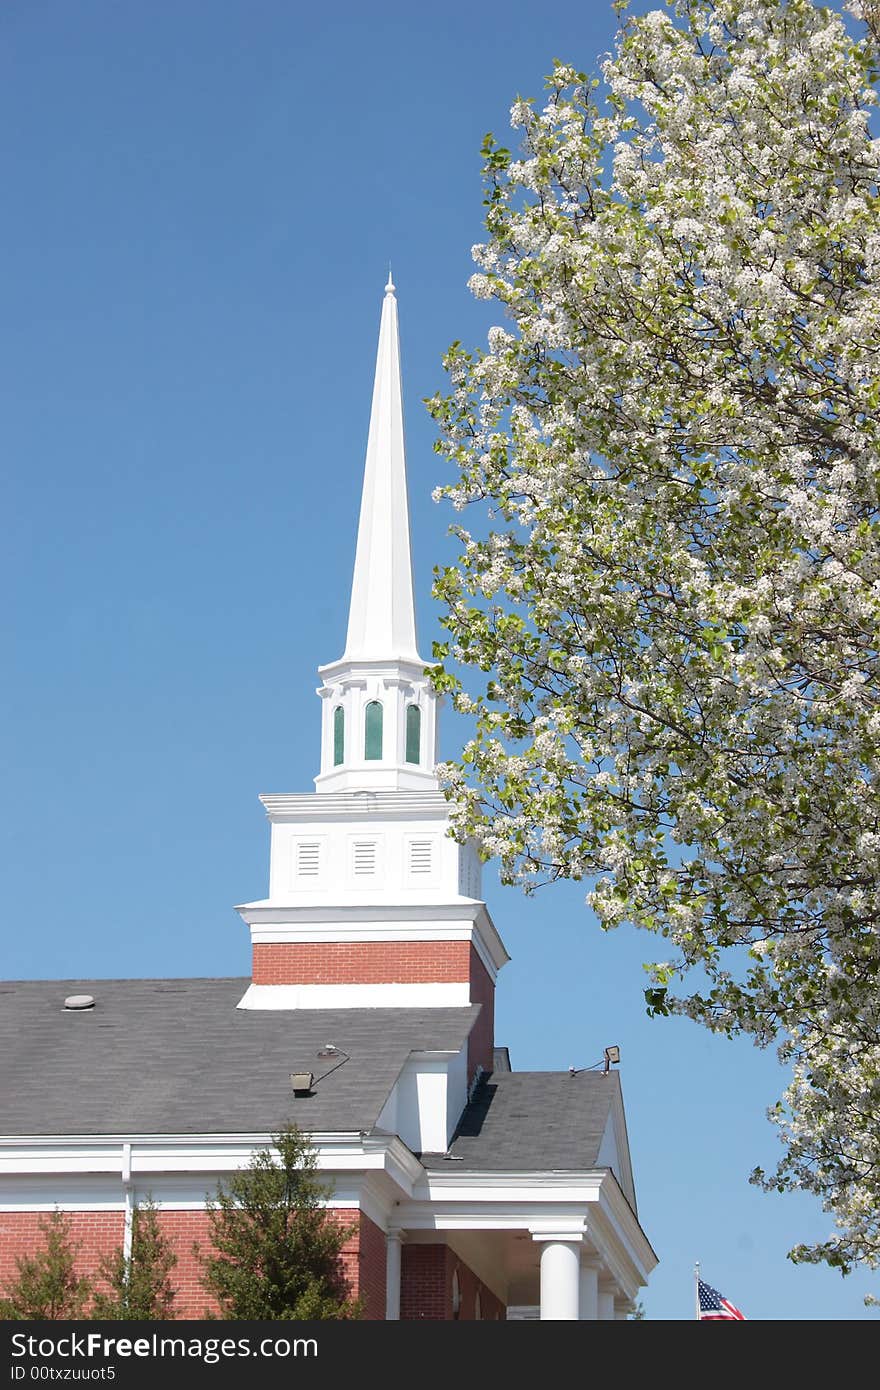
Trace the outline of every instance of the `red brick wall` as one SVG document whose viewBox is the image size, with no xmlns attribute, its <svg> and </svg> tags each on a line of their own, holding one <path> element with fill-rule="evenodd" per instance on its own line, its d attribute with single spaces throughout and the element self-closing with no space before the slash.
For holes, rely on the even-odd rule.
<svg viewBox="0 0 880 1390">
<path fill-rule="evenodd" d="M 362 1212 L 360 1218 L 358 1275 L 357 1290 L 363 1302 L 363 1317 L 368 1320 L 384 1320 L 386 1308 L 386 1240 L 384 1232 Z"/>
<path fill-rule="evenodd" d="M 474 1319 L 476 1291 L 480 1290 L 482 1319 L 487 1320 L 504 1316 L 504 1306 L 447 1245 L 402 1245 L 401 1319 L 452 1320 L 452 1274 L 457 1269 L 461 1294 L 460 1320 Z M 201 1286 L 201 1266 L 193 1251 L 193 1243 L 208 1246 L 208 1218 L 204 1211 L 160 1211 L 159 1222 L 179 1260 L 171 1275 L 177 1293 L 175 1311 L 178 1318 L 198 1319 L 217 1307 Z M 353 1296 L 361 1296 L 365 1320 L 383 1320 L 385 1315 L 385 1235 L 365 1214 L 334 1209 L 332 1216 L 343 1224 L 358 1223 L 358 1230 L 351 1236 L 343 1250 L 343 1263 Z M 102 1256 L 121 1246 L 123 1235 L 123 1213 L 119 1212 L 66 1212 L 73 1241 L 81 1245 L 77 1255 L 77 1271 L 82 1274 L 95 1274 Z M 15 1255 L 33 1255 L 45 1244 L 40 1228 L 41 1212 L 0 1213 L 0 1292 L 16 1278 Z"/>
<path fill-rule="evenodd" d="M 401 1253 L 401 1287 L 400 1314 L 401 1320 L 427 1319 L 444 1320 L 451 1316 L 449 1309 L 449 1293 L 446 1282 L 446 1263 L 447 1247 L 443 1245 L 416 1245 L 404 1244 Z"/>
<path fill-rule="evenodd" d="M 506 1309 L 499 1299 L 483 1284 L 468 1266 L 458 1259 L 454 1252 L 448 1249 L 447 1272 L 449 1292 L 450 1318 L 452 1299 L 452 1274 L 457 1268 L 461 1295 L 459 1321 L 475 1321 L 476 1295 L 479 1289 L 481 1306 L 481 1320 L 485 1321 L 497 1319 L 505 1320 Z"/>
<path fill-rule="evenodd" d="M 207 1214 L 203 1211 L 161 1211 L 158 1216 L 160 1228 L 171 1244 L 178 1261 L 171 1274 L 171 1280 L 176 1292 L 174 1311 L 177 1318 L 200 1319 L 217 1311 L 217 1304 L 201 1284 L 201 1265 L 193 1250 L 193 1246 L 196 1241 L 205 1252 L 209 1247 Z"/>
<path fill-rule="evenodd" d="M 208 1247 L 208 1215 L 200 1210 L 158 1212 L 160 1226 L 178 1259 L 170 1277 L 176 1292 L 175 1315 L 183 1319 L 199 1319 L 216 1310 L 216 1304 L 201 1285 L 201 1265 L 192 1248 L 197 1241 L 204 1250 Z M 333 1209 L 332 1216 L 342 1224 L 360 1226 L 342 1249 L 343 1266 L 353 1296 L 360 1294 L 364 1303 L 364 1316 L 369 1319 L 385 1318 L 385 1236 L 369 1218 L 356 1211 Z M 76 1263 L 77 1273 L 95 1275 L 103 1254 L 109 1254 L 122 1245 L 124 1224 L 123 1212 L 66 1212 L 73 1241 L 81 1244 Z M 41 1212 L 0 1213 L 0 1294 L 17 1277 L 16 1255 L 33 1255 L 45 1245 L 40 1228 Z"/>
<path fill-rule="evenodd" d="M 255 944 L 253 948 L 253 982 L 257 984 L 312 984 L 448 982 L 469 980 L 469 943 L 464 941 L 427 941 L 385 942 L 269 943 Z"/>
<path fill-rule="evenodd" d="M 385 1237 L 376 1225 L 360 1212 L 334 1208 L 329 1215 L 340 1224 L 357 1227 L 342 1249 L 343 1268 L 352 1296 L 364 1298 L 364 1318 L 385 1317 Z M 208 1217 L 202 1211 L 161 1212 L 160 1219 L 163 1230 L 171 1240 L 179 1261 L 172 1275 L 177 1291 L 176 1316 L 187 1318 L 202 1318 L 206 1311 L 216 1311 L 216 1305 L 201 1286 L 201 1266 L 192 1249 L 195 1240 L 205 1249 L 208 1245 Z"/>
<path fill-rule="evenodd" d="M 504 1319 L 505 1315 L 504 1305 L 457 1255 L 445 1244 L 422 1245 L 404 1243 L 402 1250 L 401 1277 L 401 1320 L 453 1320 L 453 1275 L 457 1270 L 461 1297 L 458 1321 L 475 1320 L 476 1292 L 480 1292 L 482 1320 Z"/>
<path fill-rule="evenodd" d="M 75 1267 L 79 1276 L 95 1272 L 103 1255 L 109 1255 L 122 1244 L 124 1221 L 123 1212 L 106 1212 L 79 1212 L 65 1213 L 72 1242 L 80 1247 L 76 1255 Z M 4 1291 L 17 1277 L 16 1256 L 32 1257 L 45 1247 L 45 1239 L 39 1224 L 50 1214 L 37 1212 L 0 1213 L 0 1291 Z"/>
</svg>

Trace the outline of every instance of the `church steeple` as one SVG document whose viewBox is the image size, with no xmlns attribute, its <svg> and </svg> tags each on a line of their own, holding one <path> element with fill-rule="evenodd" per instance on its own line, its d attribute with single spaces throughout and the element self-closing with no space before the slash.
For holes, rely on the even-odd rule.
<svg viewBox="0 0 880 1390">
<path fill-rule="evenodd" d="M 398 317 L 395 288 L 389 272 L 382 309 L 346 644 L 342 658 L 319 669 L 323 704 L 321 772 L 316 779 L 317 791 L 436 789 L 436 699 L 417 648 L 407 494 Z"/>
<path fill-rule="evenodd" d="M 346 645 L 343 660 L 384 660 L 395 658 L 418 663 L 407 496 L 398 318 L 395 288 L 389 271 L 382 310 Z"/>
<path fill-rule="evenodd" d="M 466 1077 L 472 1079 L 476 1065 L 492 1070 L 494 979 L 508 957 L 481 898 L 481 864 L 476 847 L 451 838 L 449 806 L 436 780 L 438 700 L 416 646 L 405 467 L 396 295 L 389 276 L 383 304 L 347 641 L 342 658 L 320 668 L 322 712 L 321 767 L 313 793 L 262 796 L 272 826 L 268 898 L 239 907 L 253 940 L 253 981 L 239 1006 L 246 1009 L 453 1008 L 479 1004 L 481 1008 L 468 1042 Z"/>
</svg>

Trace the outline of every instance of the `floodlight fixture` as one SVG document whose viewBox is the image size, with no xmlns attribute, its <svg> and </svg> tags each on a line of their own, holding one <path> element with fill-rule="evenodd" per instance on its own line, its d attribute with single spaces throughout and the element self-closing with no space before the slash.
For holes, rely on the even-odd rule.
<svg viewBox="0 0 880 1390">
<path fill-rule="evenodd" d="M 620 1048 L 616 1045 L 610 1045 L 604 1049 L 604 1059 L 588 1066 L 578 1067 L 571 1065 L 568 1070 L 570 1076 L 574 1077 L 586 1072 L 602 1070 L 604 1074 L 608 1074 L 611 1065 L 620 1063 Z"/>
</svg>

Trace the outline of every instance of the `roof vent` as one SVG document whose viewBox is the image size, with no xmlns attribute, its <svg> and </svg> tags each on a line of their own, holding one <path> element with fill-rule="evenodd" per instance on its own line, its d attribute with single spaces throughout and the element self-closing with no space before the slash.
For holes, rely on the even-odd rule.
<svg viewBox="0 0 880 1390">
<path fill-rule="evenodd" d="M 95 1004 L 95 1000 L 93 996 L 85 994 L 67 996 L 64 1001 L 64 1009 L 72 1011 L 83 1010 L 94 1008 Z"/>
</svg>

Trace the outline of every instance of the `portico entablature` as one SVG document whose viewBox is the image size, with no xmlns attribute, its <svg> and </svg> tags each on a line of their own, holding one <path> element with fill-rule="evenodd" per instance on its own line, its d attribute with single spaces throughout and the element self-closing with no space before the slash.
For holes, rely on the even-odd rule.
<svg viewBox="0 0 880 1390">
<path fill-rule="evenodd" d="M 548 1240 L 580 1245 L 585 1256 L 597 1256 L 626 1298 L 634 1298 L 656 1263 L 656 1257 L 613 1173 L 605 1170 L 579 1173 L 428 1173 L 426 1181 L 419 1184 L 411 1201 L 403 1201 L 395 1208 L 394 1223 L 412 1232 L 495 1231 L 527 1231 L 534 1241 Z"/>
</svg>

